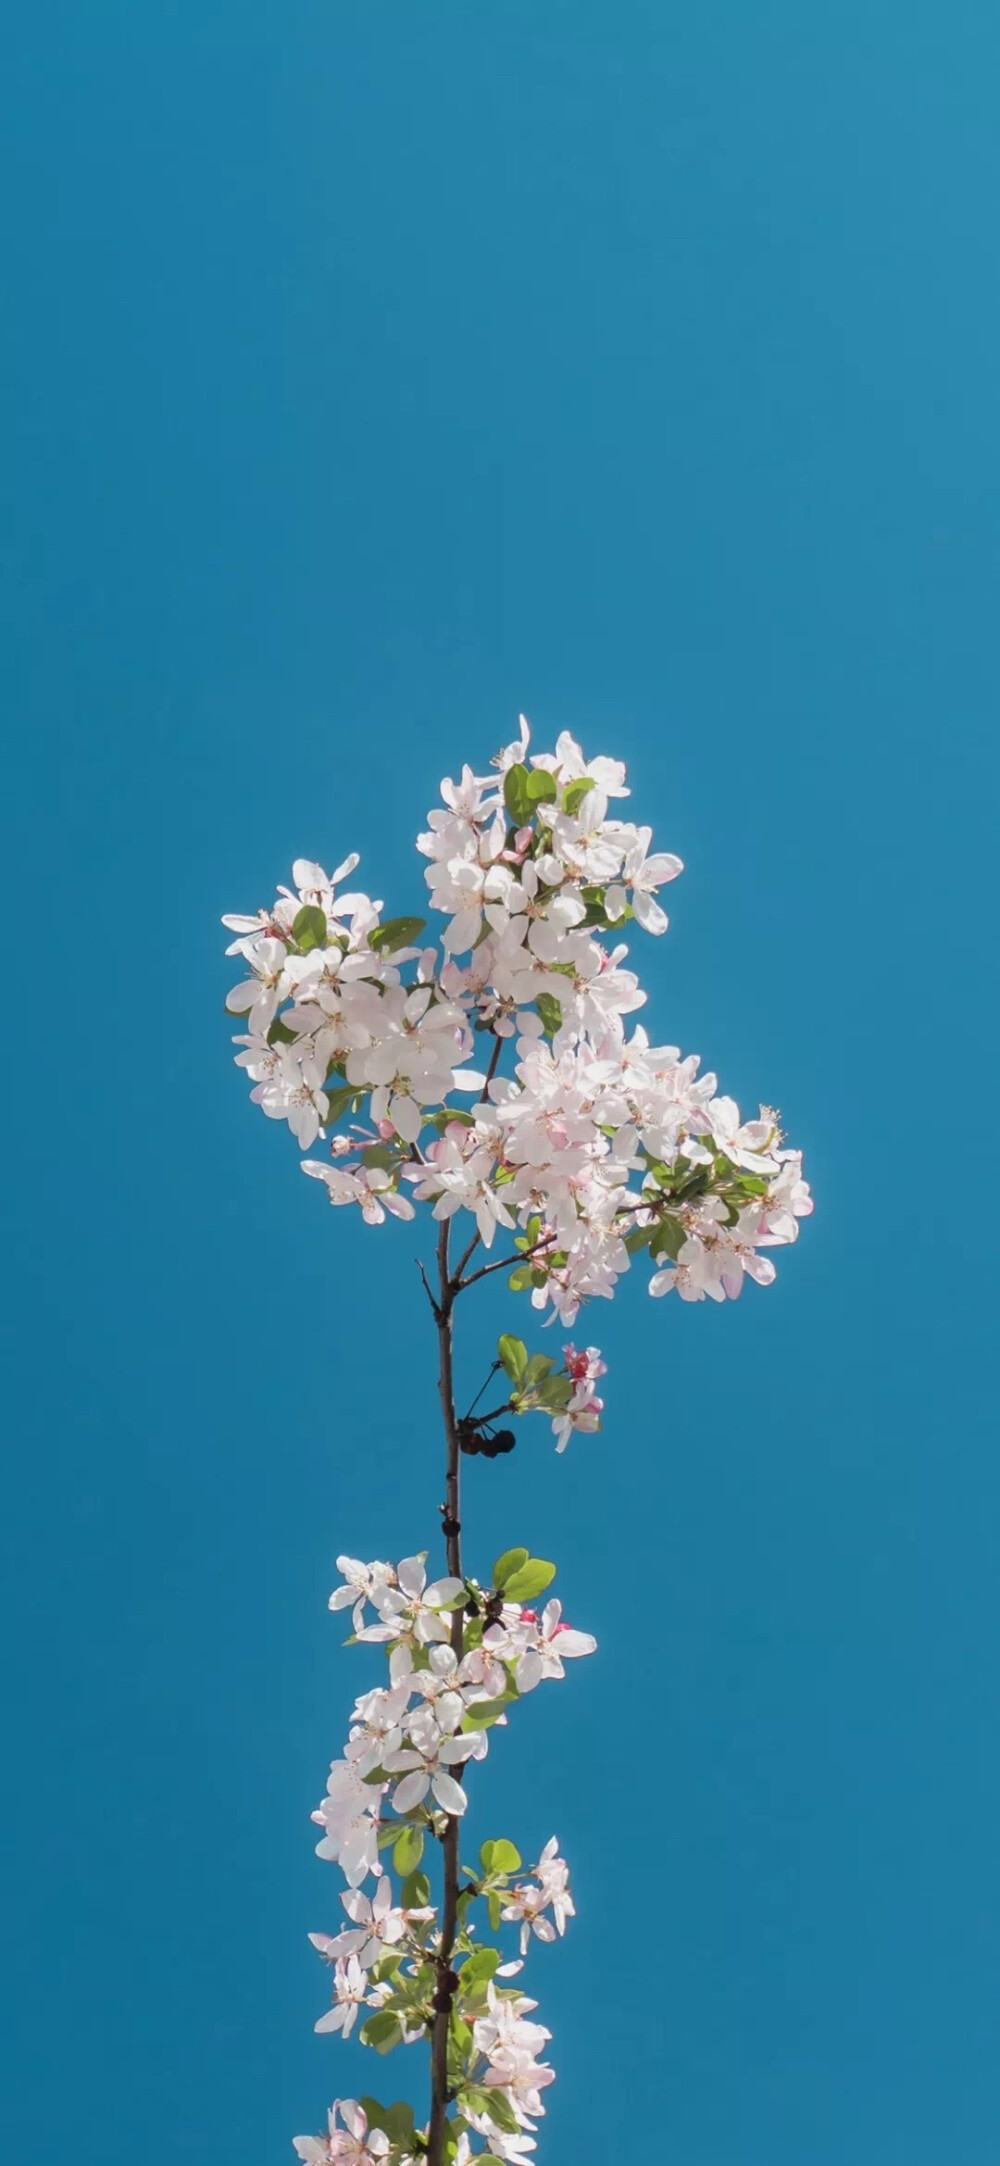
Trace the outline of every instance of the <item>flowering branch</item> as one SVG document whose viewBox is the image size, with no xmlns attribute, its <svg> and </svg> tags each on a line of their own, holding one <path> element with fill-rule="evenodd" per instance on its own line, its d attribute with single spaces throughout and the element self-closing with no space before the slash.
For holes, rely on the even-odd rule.
<svg viewBox="0 0 1000 2166">
<path fill-rule="evenodd" d="M 419 1266 L 436 1333 L 446 1484 L 440 1511 L 447 1575 L 428 1586 L 423 1553 L 392 1564 L 341 1557 L 331 1609 L 352 1609 L 353 1642 L 385 1649 L 389 1679 L 362 1694 L 317 1813 L 320 1856 L 338 1862 L 345 1880 L 343 1930 L 309 1937 L 332 1971 L 332 2003 L 316 2030 L 360 2035 L 380 2055 L 423 2040 L 430 2052 L 430 2118 L 418 2126 L 411 2105 L 337 2100 L 323 2134 L 293 2140 L 303 2166 L 464 2166 L 484 2156 L 526 2166 L 554 2071 L 541 2057 L 549 2038 L 515 1980 L 532 1941 L 553 1941 L 574 1914 L 567 1867 L 553 1836 L 528 1872 L 507 1838 L 482 1843 L 476 1867 L 459 1862 L 468 1773 L 523 1697 L 596 1648 L 592 1637 L 565 1624 L 558 1599 L 536 1609 L 556 1570 L 521 1546 L 504 1551 L 481 1582 L 462 1563 L 461 1457 L 511 1450 L 516 1434 L 493 1424 L 543 1413 L 559 1450 L 602 1425 L 600 1349 L 563 1344 L 561 1362 L 504 1332 L 485 1381 L 464 1417 L 455 1410 L 453 1329 L 458 1296 L 501 1270 L 535 1310 L 570 1327 L 587 1301 L 612 1298 L 623 1275 L 648 1252 L 651 1295 L 722 1303 L 776 1276 L 768 1250 L 793 1242 L 812 1205 L 798 1152 L 787 1149 L 771 1109 L 746 1122 L 697 1061 L 625 1024 L 646 999 L 616 937 L 630 920 L 655 936 L 668 928 L 656 891 L 683 870 L 677 857 L 650 853 L 651 831 L 610 815 L 610 801 L 629 796 L 620 762 L 585 757 L 566 732 L 551 753 L 531 755 L 524 717 L 518 739 L 497 756 L 494 775 L 447 780 L 419 844 L 433 907 L 445 915 L 441 944 L 420 945 L 422 918 L 389 918 L 367 894 L 338 892 L 359 861 L 349 856 L 332 875 L 302 859 L 268 911 L 225 918 L 247 975 L 227 996 L 227 1010 L 245 1021 L 236 1056 L 266 1117 L 286 1121 L 303 1150 L 325 1141 L 329 1157 L 302 1162 L 335 1207 L 356 1205 L 371 1226 L 429 1207 L 437 1225 L 436 1282 Z M 485 1415 L 474 1411 L 500 1368 L 509 1394 Z M 464 1211 L 472 1228 L 452 1265 L 449 1223 Z M 503 1229 L 515 1252 L 469 1265 Z M 480 1034 L 492 1041 L 485 1073 L 464 1065 Z M 440 1862 L 438 1895 L 422 1866 L 427 1840 Z M 516 1929 L 516 1956 L 482 1933 Z"/>
<path fill-rule="evenodd" d="M 441 2166 L 448 2101 L 448 2045 L 454 1992 L 457 1982 L 451 1968 L 457 1918 L 459 1862 L 458 1848 L 459 1820 L 447 1815 L 442 1836 L 443 1870 L 443 1903 L 431 2049 L 431 2108 L 427 2147 L 430 2166 Z M 439 1293 L 436 1315 L 439 1347 L 439 1387 L 446 1444 L 446 1495 L 442 1529 L 445 1536 L 449 1574 L 462 1581 L 460 1508 L 460 1438 L 454 1403 L 452 1351 L 452 1318 L 455 1295 L 449 1268 L 449 1220 L 440 1224 L 437 1249 Z M 463 1610 L 456 1606 L 451 1619 L 451 1650 L 458 1668 L 464 1653 Z"/>
</svg>

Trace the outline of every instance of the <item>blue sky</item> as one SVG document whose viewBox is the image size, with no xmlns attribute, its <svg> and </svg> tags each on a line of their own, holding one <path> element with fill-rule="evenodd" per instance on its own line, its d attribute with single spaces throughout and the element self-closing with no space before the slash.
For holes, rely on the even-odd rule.
<svg viewBox="0 0 1000 2166">
<path fill-rule="evenodd" d="M 558 2068 L 540 2166 L 653 2158 L 667 2166 L 992 2166 L 998 2151 L 997 1542 L 990 1146 L 978 1127 L 995 1072 L 996 577 L 998 548 L 997 17 L 986 6 L 666 7 L 658 0 L 397 4 L 48 1 L 8 31 L 6 412 L 3 621 L 15 1033 L 7 1070 L 10 1456 L 5 1518 L 8 1693 L 5 2157 L 70 2147 L 76 2166 L 271 2166 L 335 2095 L 371 2080 L 360 2054 L 310 2034 L 324 1990 L 304 1934 L 328 1925 L 336 1896 L 307 1822 L 362 1670 L 324 1609 L 337 1550 L 398 1555 L 431 1540 L 439 1485 L 431 1349 L 405 1228 L 373 1234 L 325 1211 L 286 1136 L 255 1116 L 228 1058 L 219 913 L 262 901 L 301 851 L 331 862 L 357 846 L 374 892 L 419 908 L 422 869 L 410 846 L 443 773 L 486 758 L 527 708 L 541 743 L 565 727 L 630 764 L 635 810 L 686 863 L 666 941 L 640 949 L 655 1035 L 699 1052 L 745 1105 L 776 1101 L 806 1154 L 819 1205 L 773 1289 L 720 1312 L 649 1303 L 638 1281 L 592 1323 L 610 1361 L 606 1431 L 556 1461 L 542 1431 L 469 1484 L 484 1559 L 517 1540 L 559 1560 L 565 1604 L 602 1647 L 492 1755 L 477 1832 L 565 1844 L 581 1911 L 570 1939 L 533 1966 Z M 514 1304 L 501 1295 L 467 1324 L 467 1374 Z"/>
</svg>

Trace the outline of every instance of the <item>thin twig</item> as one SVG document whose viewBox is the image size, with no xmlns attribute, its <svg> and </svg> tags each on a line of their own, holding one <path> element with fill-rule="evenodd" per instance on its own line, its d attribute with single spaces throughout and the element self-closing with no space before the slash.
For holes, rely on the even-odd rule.
<svg viewBox="0 0 1000 2166">
<path fill-rule="evenodd" d="M 456 1266 L 451 1282 L 453 1287 L 457 1287 L 460 1283 L 466 1266 L 480 1241 L 481 1237 L 477 1228 Z"/>
<path fill-rule="evenodd" d="M 439 1305 L 430 1285 L 424 1265 L 420 1259 L 415 1259 L 419 1273 L 433 1313 L 437 1322 L 439 1314 Z"/>
<path fill-rule="evenodd" d="M 476 1418 L 475 1427 L 483 1426 L 497 1419 L 502 1415 L 513 1411 L 513 1403 L 509 1398 L 505 1403 Z"/>
<path fill-rule="evenodd" d="M 456 1288 L 462 1280 L 465 1269 L 480 1242 L 481 1236 L 477 1228 L 455 1267 L 450 1283 Z M 488 1099 L 490 1085 L 496 1073 L 502 1051 L 503 1041 L 493 1032 L 494 1042 L 489 1065 L 479 1103 L 483 1103 Z"/>
<path fill-rule="evenodd" d="M 555 1237 L 549 1234 L 531 1248 L 510 1256 L 492 1260 L 468 1276 L 453 1280 L 452 1289 L 456 1294 L 467 1289 L 492 1273 L 508 1268 L 514 1268 L 544 1254 L 556 1245 Z M 619 1230 L 623 1230 L 627 1221 L 635 1216 L 638 1210 L 649 1206 L 637 1204 L 622 1212 Z"/>
<path fill-rule="evenodd" d="M 470 1405 L 464 1418 L 467 1422 L 471 1417 L 475 1407 L 492 1379 L 502 1365 L 499 1360 L 493 1363 L 487 1375 Z"/>
<path fill-rule="evenodd" d="M 472 1274 L 453 1282 L 455 1294 L 467 1289 L 494 1272 L 528 1262 L 535 1256 L 553 1246 L 553 1240 L 550 1235 L 531 1248 L 511 1256 L 496 1259 L 480 1267 Z"/>
</svg>

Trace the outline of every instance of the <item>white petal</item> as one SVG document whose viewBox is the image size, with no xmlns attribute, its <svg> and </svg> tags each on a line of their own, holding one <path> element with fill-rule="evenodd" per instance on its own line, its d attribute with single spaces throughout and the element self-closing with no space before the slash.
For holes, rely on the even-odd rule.
<svg viewBox="0 0 1000 2166">
<path fill-rule="evenodd" d="M 427 1587 L 423 1602 L 430 1608 L 440 1608 L 449 1603 L 464 1592 L 464 1581 L 454 1577 L 446 1577 Z"/>
<path fill-rule="evenodd" d="M 405 1596 L 411 1599 L 416 1599 L 422 1594 L 426 1577 L 423 1559 L 418 1556 L 410 1556 L 400 1561 L 397 1570 L 397 1578 L 399 1586 Z"/>
<path fill-rule="evenodd" d="M 454 1779 L 443 1772 L 439 1772 L 433 1778 L 432 1787 L 435 1798 L 444 1811 L 455 1817 L 460 1817 L 466 1810 L 468 1801 L 465 1792 Z"/>
<path fill-rule="evenodd" d="M 421 1769 L 413 1773 L 406 1775 L 395 1791 L 392 1800 L 393 1808 L 397 1813 L 402 1815 L 412 1810 L 426 1797 L 429 1786 L 429 1778 L 425 1770 Z"/>
<path fill-rule="evenodd" d="M 665 932 L 668 926 L 668 917 L 652 896 L 636 888 L 633 900 L 634 915 L 638 923 L 651 935 L 659 935 Z"/>
<path fill-rule="evenodd" d="M 402 1139 L 411 1144 L 416 1142 L 423 1124 L 421 1113 L 413 1098 L 406 1094 L 396 1094 L 389 1100 L 388 1117 Z"/>
</svg>

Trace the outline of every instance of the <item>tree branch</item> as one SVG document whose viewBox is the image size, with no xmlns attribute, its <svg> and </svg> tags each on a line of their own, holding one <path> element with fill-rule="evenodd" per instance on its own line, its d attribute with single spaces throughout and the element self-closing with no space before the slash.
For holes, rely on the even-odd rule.
<svg viewBox="0 0 1000 2166">
<path fill-rule="evenodd" d="M 451 1282 L 453 1288 L 457 1289 L 461 1282 L 463 1273 L 481 1239 L 478 1228 L 457 1263 Z"/>
<path fill-rule="evenodd" d="M 431 2050 L 431 2106 L 427 2152 L 428 2166 L 442 2166 L 448 2102 L 448 2047 L 454 1986 L 451 1960 L 456 1936 L 459 1877 L 459 1821 L 449 1814 L 442 1840 L 443 1864 L 443 1897 Z M 433 1304 L 439 1345 L 439 1391 L 446 1447 L 446 1492 L 442 1518 L 449 1574 L 461 1579 L 460 1469 L 461 1463 L 458 1425 L 454 1402 L 452 1343 L 452 1315 L 455 1292 L 449 1269 L 449 1224 L 446 1219 L 440 1226 L 437 1248 L 438 1296 Z M 463 1609 L 452 1612 L 451 1644 L 459 1661 L 463 1651 Z"/>
<path fill-rule="evenodd" d="M 479 1427 L 490 1423 L 498 1419 L 504 1414 L 511 1412 L 513 1408 L 513 1402 L 508 1398 L 506 1402 L 484 1414 L 474 1418 L 474 1426 Z"/>
<path fill-rule="evenodd" d="M 494 1044 L 483 1090 L 480 1097 L 479 1103 L 483 1103 L 488 1099 L 490 1085 L 495 1076 L 501 1055 L 504 1041 L 493 1030 Z"/>
<path fill-rule="evenodd" d="M 494 1042 L 483 1090 L 480 1095 L 479 1104 L 484 1103 L 488 1099 L 490 1085 L 496 1073 L 502 1051 L 503 1041 L 493 1032 Z M 477 1229 L 458 1261 L 449 1283 L 453 1288 L 457 1288 L 461 1281 L 467 1265 L 480 1241 L 481 1237 Z"/>
<path fill-rule="evenodd" d="M 458 1275 L 451 1282 L 452 1290 L 455 1294 L 468 1289 L 482 1279 L 502 1269 L 511 1269 L 531 1261 L 533 1257 L 543 1254 L 557 1244 L 554 1236 L 546 1236 L 531 1248 L 511 1256 L 492 1260 L 466 1277 Z M 638 1210 L 649 1206 L 636 1203 L 620 1212 L 619 1216 L 621 1223 L 619 1230 L 623 1230 L 628 1220 L 634 1218 Z"/>
<path fill-rule="evenodd" d="M 496 1259 L 480 1267 L 467 1277 L 456 1279 L 453 1283 L 453 1289 L 455 1293 L 463 1291 L 495 1272 L 506 1268 L 510 1269 L 529 1261 L 534 1256 L 553 1246 L 552 1237 L 548 1237 L 527 1251 L 520 1252 L 508 1257 Z"/>
</svg>

